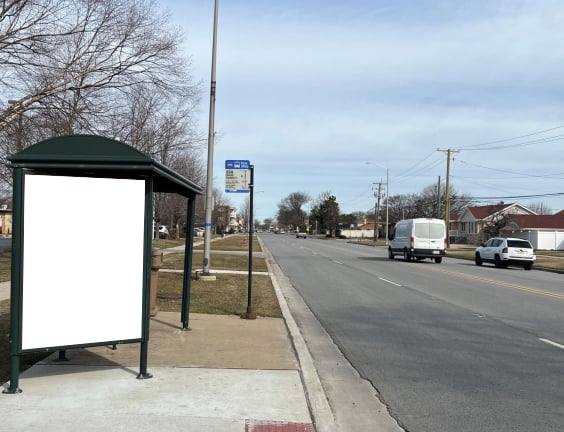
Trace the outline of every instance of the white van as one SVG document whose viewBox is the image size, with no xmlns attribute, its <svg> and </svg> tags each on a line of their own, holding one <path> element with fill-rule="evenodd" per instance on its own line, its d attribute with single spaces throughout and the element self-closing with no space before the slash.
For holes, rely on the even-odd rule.
<svg viewBox="0 0 564 432">
<path fill-rule="evenodd" d="M 419 260 L 427 258 L 434 259 L 435 263 L 440 263 L 443 257 L 446 253 L 447 242 L 445 224 L 444 220 L 429 218 L 418 218 L 403 220 L 397 222 L 389 244 L 388 254 L 390 259 L 394 259 L 394 255 L 402 255 L 405 261 L 409 261 L 415 258 Z"/>
</svg>

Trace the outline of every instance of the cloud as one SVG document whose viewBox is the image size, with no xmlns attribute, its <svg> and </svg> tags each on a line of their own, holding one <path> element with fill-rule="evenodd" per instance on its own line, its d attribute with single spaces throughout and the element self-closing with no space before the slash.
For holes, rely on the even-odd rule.
<svg viewBox="0 0 564 432">
<path fill-rule="evenodd" d="M 216 127 L 221 137 L 216 146 L 216 170 L 220 182 L 224 159 L 249 159 L 256 163 L 263 217 L 275 215 L 277 203 L 291 192 L 307 191 L 313 196 L 331 189 L 346 211 L 365 210 L 373 204 L 372 185 L 386 173 L 364 164 L 372 160 L 390 170 L 390 193 L 416 193 L 445 176 L 446 158 L 437 148 L 457 148 L 519 136 L 563 124 L 564 53 L 559 45 L 564 38 L 564 2 L 548 0 L 402 1 L 355 0 L 351 1 L 265 2 L 236 0 L 220 4 L 217 76 Z M 456 155 L 452 174 L 457 190 L 477 196 L 564 191 L 562 179 L 557 177 L 564 154 L 560 141 L 494 150 L 464 151 Z M 212 12 L 196 1 L 169 2 L 172 8 L 182 7 L 184 12 L 175 14 L 195 45 L 187 44 L 202 82 L 209 82 Z M 488 167 L 528 174 L 521 178 Z M 555 176 L 547 178 L 533 177 L 541 171 Z M 553 201 L 555 209 L 563 206 L 562 198 Z M 204 103 L 203 118 L 207 125 L 207 107 Z M 205 21 L 195 19 L 205 14 Z"/>
</svg>

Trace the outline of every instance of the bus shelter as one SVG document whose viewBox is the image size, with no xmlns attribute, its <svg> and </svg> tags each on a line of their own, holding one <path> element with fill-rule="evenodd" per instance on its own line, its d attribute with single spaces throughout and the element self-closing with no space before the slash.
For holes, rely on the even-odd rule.
<svg viewBox="0 0 564 432">
<path fill-rule="evenodd" d="M 13 223 L 11 280 L 10 385 L 4 393 L 18 393 L 20 355 L 29 352 L 55 351 L 92 346 L 140 343 L 140 369 L 138 378 L 150 378 L 147 367 L 150 320 L 150 290 L 153 226 L 153 192 L 175 193 L 187 198 L 187 222 L 181 319 L 184 330 L 188 330 L 192 258 L 196 197 L 203 192 L 201 187 L 125 143 L 104 137 L 89 135 L 73 135 L 53 138 L 40 142 L 8 158 L 13 169 Z"/>
</svg>

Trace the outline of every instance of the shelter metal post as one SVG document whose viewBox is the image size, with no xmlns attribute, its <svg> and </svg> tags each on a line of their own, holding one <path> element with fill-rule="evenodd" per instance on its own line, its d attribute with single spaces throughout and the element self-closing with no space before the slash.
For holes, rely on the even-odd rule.
<svg viewBox="0 0 564 432">
<path fill-rule="evenodd" d="M 21 334 L 22 286 L 22 273 L 23 267 L 22 263 L 23 255 L 23 186 L 24 173 L 22 168 L 15 168 L 13 174 L 13 203 L 12 250 L 11 285 L 11 291 L 10 308 L 11 312 L 10 321 L 10 386 L 2 392 L 10 394 L 22 393 L 19 387 L 20 357 L 19 358 Z"/>
<path fill-rule="evenodd" d="M 182 303 L 181 318 L 183 331 L 191 330 L 189 326 L 190 299 L 191 293 L 192 254 L 193 251 L 194 229 L 196 202 L 195 196 L 193 196 L 188 199 L 188 212 L 187 229 L 185 243 L 184 272 L 183 280 Z"/>
<path fill-rule="evenodd" d="M 144 252 L 143 285 L 143 312 L 142 333 L 140 353 L 140 371 L 137 377 L 139 379 L 145 379 L 152 378 L 152 374 L 147 372 L 149 335 L 150 331 L 150 308 L 151 310 L 150 300 L 151 267 L 148 263 L 152 261 L 152 220 L 153 198 L 153 179 L 151 178 L 145 181 L 145 206 L 144 229 Z"/>
</svg>

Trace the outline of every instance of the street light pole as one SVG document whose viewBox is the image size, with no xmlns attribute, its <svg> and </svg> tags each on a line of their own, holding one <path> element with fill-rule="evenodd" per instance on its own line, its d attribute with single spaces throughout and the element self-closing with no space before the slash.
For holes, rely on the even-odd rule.
<svg viewBox="0 0 564 432">
<path fill-rule="evenodd" d="M 216 86 L 216 57 L 217 35 L 218 7 L 219 0 L 215 0 L 214 9 L 213 39 L 212 50 L 211 84 L 210 93 L 209 129 L 208 134 L 208 152 L 207 175 L 206 198 L 204 242 L 203 265 L 203 275 L 209 275 L 211 248 L 211 237 L 213 200 L 213 151 L 215 131 L 214 121 Z"/>
</svg>

